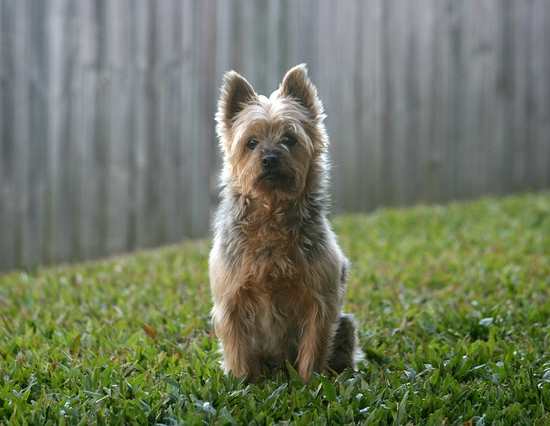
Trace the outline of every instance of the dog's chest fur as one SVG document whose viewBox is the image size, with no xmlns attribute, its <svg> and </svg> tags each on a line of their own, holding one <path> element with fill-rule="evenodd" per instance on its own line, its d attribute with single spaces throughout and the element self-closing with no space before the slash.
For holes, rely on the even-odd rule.
<svg viewBox="0 0 550 426">
<path fill-rule="evenodd" d="M 304 222 L 299 206 L 283 204 L 275 207 L 270 205 L 252 201 L 248 201 L 241 216 L 229 226 L 230 242 L 226 248 L 228 258 L 239 259 L 234 265 L 245 287 L 253 288 L 261 292 L 275 294 L 283 290 L 288 294 L 288 291 L 302 291 L 305 284 L 303 280 L 308 268 L 308 259 L 311 253 L 315 249 L 313 241 L 321 244 L 324 239 L 321 232 L 316 224 Z"/>
<path fill-rule="evenodd" d="M 241 228 L 243 243 L 243 261 L 241 265 L 249 280 L 254 281 L 255 286 L 262 287 L 266 290 L 277 290 L 277 287 L 293 285 L 297 285 L 298 276 L 297 271 L 302 269 L 303 259 L 301 247 L 301 235 L 299 225 L 282 209 L 272 209 L 267 206 L 260 206 L 242 223 Z"/>
<path fill-rule="evenodd" d="M 300 310 L 312 295 L 312 289 L 308 279 L 311 275 L 309 253 L 314 249 L 311 234 L 317 225 L 305 224 L 299 210 L 286 205 L 280 205 L 276 208 L 266 205 L 249 202 L 239 219 L 228 225 L 225 251 L 227 259 L 235 259 L 233 266 L 233 275 L 240 284 L 235 294 L 240 306 L 249 306 L 254 324 L 253 341 L 263 350 L 274 355 L 283 348 L 294 351 L 301 315 Z M 317 243 L 323 241 L 320 230 L 315 230 Z M 289 354 L 279 354 L 285 358 Z"/>
</svg>

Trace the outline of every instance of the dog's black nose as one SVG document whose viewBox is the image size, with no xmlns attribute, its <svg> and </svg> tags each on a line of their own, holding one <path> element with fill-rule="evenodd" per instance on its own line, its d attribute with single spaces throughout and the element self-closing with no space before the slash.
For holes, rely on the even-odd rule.
<svg viewBox="0 0 550 426">
<path fill-rule="evenodd" d="M 279 159 L 278 155 L 272 153 L 268 153 L 262 157 L 262 167 L 264 171 L 271 171 L 277 168 L 279 164 Z"/>
</svg>

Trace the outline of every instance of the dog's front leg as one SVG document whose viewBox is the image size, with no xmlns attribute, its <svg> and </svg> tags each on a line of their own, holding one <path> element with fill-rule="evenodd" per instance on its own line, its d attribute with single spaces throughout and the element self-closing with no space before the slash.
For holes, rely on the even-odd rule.
<svg viewBox="0 0 550 426">
<path fill-rule="evenodd" d="M 328 316 L 317 304 L 313 303 L 306 309 L 306 313 L 302 327 L 302 331 L 297 358 L 297 366 L 299 374 L 305 382 L 308 382 L 313 371 L 321 372 L 325 370 L 327 361 L 330 329 L 330 322 Z"/>
<path fill-rule="evenodd" d="M 250 380 L 254 380 L 259 374 L 259 365 L 254 353 L 251 332 L 251 328 L 245 312 L 238 305 L 229 307 L 226 307 L 217 317 L 215 321 L 215 330 L 223 345 L 223 366 L 225 371 L 237 377 L 244 377 Z"/>
</svg>

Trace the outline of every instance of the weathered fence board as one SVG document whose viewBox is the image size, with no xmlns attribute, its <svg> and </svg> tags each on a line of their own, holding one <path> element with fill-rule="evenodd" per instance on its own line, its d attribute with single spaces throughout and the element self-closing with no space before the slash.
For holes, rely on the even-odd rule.
<svg viewBox="0 0 550 426">
<path fill-rule="evenodd" d="M 85 259 L 207 235 L 212 206 L 217 202 L 217 173 L 221 163 L 212 120 L 223 72 L 233 68 L 244 74 L 261 93 L 269 94 L 277 86 L 286 68 L 306 61 L 326 107 L 333 166 L 333 197 L 336 211 L 368 211 L 380 206 L 432 202 L 550 187 L 550 3 L 545 0 L 417 0 L 297 0 L 162 0 L 0 0 L 0 270 L 47 263 Z"/>
</svg>

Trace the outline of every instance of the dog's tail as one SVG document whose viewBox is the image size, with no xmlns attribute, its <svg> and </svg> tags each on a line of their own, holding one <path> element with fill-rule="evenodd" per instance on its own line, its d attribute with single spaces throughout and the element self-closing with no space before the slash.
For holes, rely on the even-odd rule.
<svg viewBox="0 0 550 426">
<path fill-rule="evenodd" d="M 328 363 L 329 368 L 339 373 L 348 368 L 355 369 L 357 362 L 364 358 L 363 354 L 359 346 L 358 341 L 355 321 L 352 315 L 342 313 L 340 315 L 332 346 L 332 351 Z"/>
</svg>

